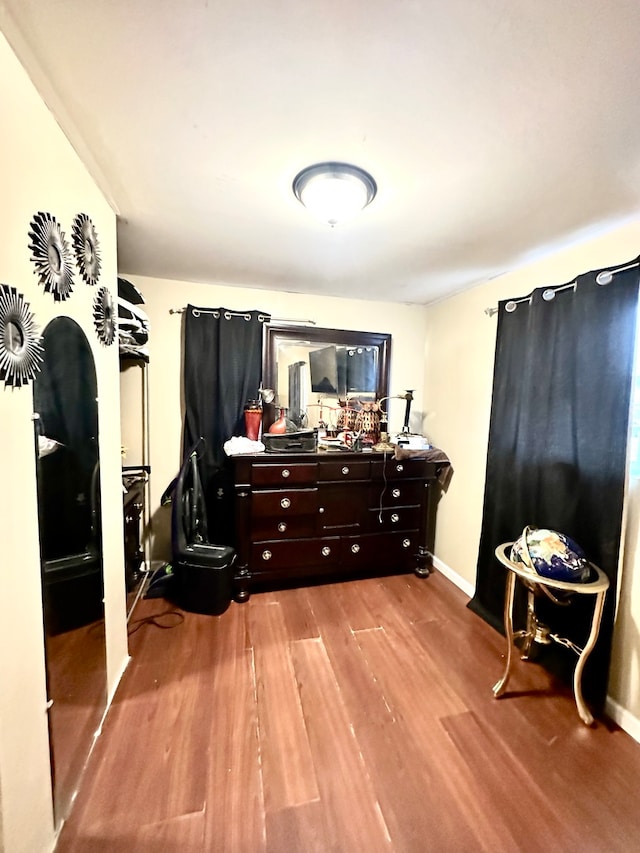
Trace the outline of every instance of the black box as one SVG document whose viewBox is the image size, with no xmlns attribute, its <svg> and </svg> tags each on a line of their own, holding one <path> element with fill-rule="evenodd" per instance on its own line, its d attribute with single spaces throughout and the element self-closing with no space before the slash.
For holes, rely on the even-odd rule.
<svg viewBox="0 0 640 853">
<path fill-rule="evenodd" d="M 267 452 L 316 452 L 317 448 L 317 432 L 314 430 L 306 430 L 291 433 L 277 434 L 264 433 L 262 436 L 262 441 Z"/>
</svg>

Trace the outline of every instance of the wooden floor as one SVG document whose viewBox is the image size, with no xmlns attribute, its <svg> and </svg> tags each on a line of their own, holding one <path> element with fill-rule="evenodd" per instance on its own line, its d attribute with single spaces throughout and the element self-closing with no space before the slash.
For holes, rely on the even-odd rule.
<svg viewBox="0 0 640 853">
<path fill-rule="evenodd" d="M 133 658 L 93 754 L 72 813 L 62 831 L 56 853 L 130 853 L 210 851 L 269 853 L 401 851 L 555 851 L 583 853 L 640 850 L 640 745 L 610 723 L 587 728 L 579 720 L 572 697 L 535 664 L 518 661 L 508 696 L 495 701 L 490 687 L 502 673 L 505 640 L 465 607 L 467 598 L 439 574 L 427 578 L 400 576 L 258 594 L 219 617 L 167 614 L 149 622 L 134 621 L 130 647 Z M 142 601 L 133 616 L 136 621 L 171 609 L 163 600 Z"/>
</svg>

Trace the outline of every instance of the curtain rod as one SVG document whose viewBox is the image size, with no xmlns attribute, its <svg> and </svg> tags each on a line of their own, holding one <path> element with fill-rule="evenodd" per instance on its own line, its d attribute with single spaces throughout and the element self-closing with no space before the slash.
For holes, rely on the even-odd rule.
<svg viewBox="0 0 640 853">
<path fill-rule="evenodd" d="M 640 266 L 640 262 L 636 261 L 631 263 L 611 270 L 603 270 L 599 272 L 595 279 L 597 284 L 603 286 L 608 285 L 612 281 L 615 274 Z M 550 301 L 554 299 L 557 292 L 571 288 L 575 290 L 578 282 L 575 280 L 571 283 L 545 289 L 542 294 L 542 298 L 546 301 Z M 510 313 L 516 310 L 518 304 L 525 302 L 531 303 L 532 297 L 530 294 L 529 296 L 514 300 L 509 300 L 505 305 L 505 310 Z M 483 312 L 491 317 L 499 311 L 499 307 L 486 307 Z"/>
<path fill-rule="evenodd" d="M 273 318 L 268 315 L 258 314 L 258 320 L 261 322 L 268 322 L 287 323 L 316 325 L 316 321 L 308 319 L 304 320 L 289 318 Z M 219 309 L 204 309 L 192 308 L 193 315 L 197 317 L 201 314 L 212 314 L 218 318 L 220 314 Z M 223 313 L 227 320 L 232 316 L 238 316 L 243 317 L 248 321 L 250 318 L 250 312 L 227 311 Z M 187 305 L 180 308 L 173 308 L 169 309 L 169 314 L 182 314 L 187 309 Z"/>
</svg>

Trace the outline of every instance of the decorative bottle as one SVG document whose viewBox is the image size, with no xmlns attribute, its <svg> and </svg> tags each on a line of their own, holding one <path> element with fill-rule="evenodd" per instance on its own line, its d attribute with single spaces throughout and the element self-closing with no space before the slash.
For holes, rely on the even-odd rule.
<svg viewBox="0 0 640 853">
<path fill-rule="evenodd" d="M 277 420 L 269 427 L 268 432 L 271 434 L 282 434 L 286 433 L 286 426 L 285 409 L 280 407 L 279 412 L 279 416 Z"/>
</svg>

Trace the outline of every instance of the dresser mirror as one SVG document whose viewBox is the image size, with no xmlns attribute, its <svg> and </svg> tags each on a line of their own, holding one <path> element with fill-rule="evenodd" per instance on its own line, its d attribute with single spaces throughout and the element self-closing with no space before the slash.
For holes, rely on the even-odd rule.
<svg viewBox="0 0 640 853">
<path fill-rule="evenodd" d="M 92 350 L 79 324 L 67 317 L 57 317 L 48 324 L 43 334 L 44 361 L 33 385 L 42 588 L 47 676 L 48 714 L 55 817 L 58 826 L 67 814 L 106 705 L 107 691 L 102 567 L 97 388 L 96 374 Z"/>
<path fill-rule="evenodd" d="M 318 426 L 320 422 L 327 423 L 335 422 L 335 413 L 349 401 L 372 401 L 388 396 L 391 334 L 321 328 L 298 325 L 280 325 L 273 323 L 266 327 L 263 384 L 275 392 L 274 409 L 284 408 L 291 424 L 300 429 Z"/>
</svg>

